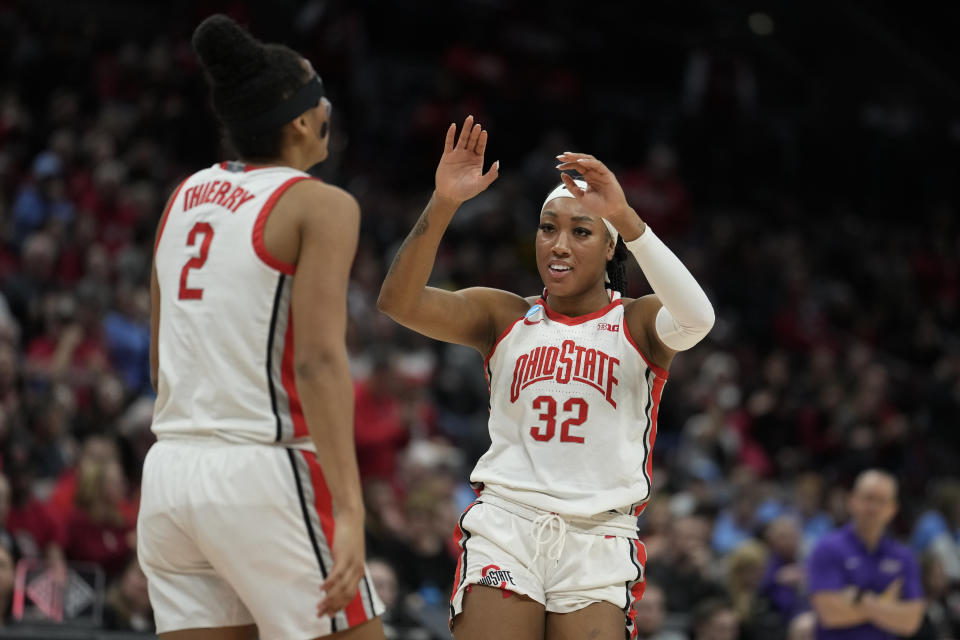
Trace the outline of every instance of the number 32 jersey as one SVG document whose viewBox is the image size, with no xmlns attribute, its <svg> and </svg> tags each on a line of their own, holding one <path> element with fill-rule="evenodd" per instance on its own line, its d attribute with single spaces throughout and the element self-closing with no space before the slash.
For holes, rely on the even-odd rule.
<svg viewBox="0 0 960 640">
<path fill-rule="evenodd" d="M 491 397 L 489 427 L 492 444 L 471 473 L 471 481 L 496 494 L 539 509 L 570 516 L 589 517 L 613 511 L 632 516 L 639 515 L 651 494 L 652 450 L 656 436 L 658 406 L 668 372 L 646 361 L 628 331 L 619 292 L 608 291 L 612 299 L 605 308 L 573 319 L 551 310 L 545 302 L 546 293 L 499 338 L 485 364 Z"/>
<path fill-rule="evenodd" d="M 291 291 L 295 268 L 272 257 L 265 248 L 262 234 L 271 209 L 287 188 L 310 175 L 288 167 L 249 168 L 240 163 L 220 163 L 191 175 L 176 190 L 165 212 L 155 247 L 155 262 L 160 289 L 158 394 L 152 428 L 158 437 L 211 436 L 232 442 L 276 443 L 303 448 L 311 447 L 294 380 Z"/>
</svg>

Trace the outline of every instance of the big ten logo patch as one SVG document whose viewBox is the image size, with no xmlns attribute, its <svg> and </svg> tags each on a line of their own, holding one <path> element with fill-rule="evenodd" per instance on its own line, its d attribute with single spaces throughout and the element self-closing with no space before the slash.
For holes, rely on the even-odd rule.
<svg viewBox="0 0 960 640">
<path fill-rule="evenodd" d="M 600 331 L 618 332 L 620 328 L 619 324 L 602 323 L 598 323 L 596 328 Z"/>
<path fill-rule="evenodd" d="M 501 589 L 506 589 L 508 584 L 512 586 L 516 586 L 510 571 L 501 569 L 496 565 L 488 565 L 483 568 L 481 573 L 482 577 L 477 583 L 481 585 L 495 587 Z"/>
</svg>

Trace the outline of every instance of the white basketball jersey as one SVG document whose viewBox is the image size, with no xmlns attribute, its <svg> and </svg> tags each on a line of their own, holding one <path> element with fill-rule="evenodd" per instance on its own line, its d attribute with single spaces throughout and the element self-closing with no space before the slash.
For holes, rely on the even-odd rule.
<svg viewBox="0 0 960 640">
<path fill-rule="evenodd" d="M 471 474 L 471 482 L 484 485 L 486 491 L 544 510 L 570 516 L 591 517 L 613 511 L 632 516 L 639 515 L 650 496 L 652 465 L 651 453 L 656 435 L 658 405 L 667 376 L 666 371 L 646 361 L 628 332 L 619 293 L 612 291 L 609 305 L 588 315 L 570 318 L 548 308 L 545 294 L 499 338 L 485 364 L 491 396 L 489 428 L 492 443 Z"/>
<path fill-rule="evenodd" d="M 152 428 L 158 437 L 204 435 L 234 442 L 277 443 L 304 448 L 311 447 L 295 384 L 293 365 L 293 322 L 290 310 L 295 267 L 270 257 L 263 242 L 264 225 L 273 206 L 287 188 L 310 175 L 288 167 L 251 168 L 233 162 L 217 164 L 193 174 L 178 187 L 164 216 L 154 252 L 160 291 L 159 346 L 159 381 Z"/>
</svg>

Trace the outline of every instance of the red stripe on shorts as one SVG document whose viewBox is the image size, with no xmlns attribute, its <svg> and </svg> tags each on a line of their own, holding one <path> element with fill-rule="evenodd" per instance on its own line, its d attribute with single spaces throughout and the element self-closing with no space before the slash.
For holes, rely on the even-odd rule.
<svg viewBox="0 0 960 640">
<path fill-rule="evenodd" d="M 633 631 L 631 635 L 632 639 L 638 636 L 638 632 L 635 621 L 637 613 L 635 607 L 635 603 L 642 599 L 646 586 L 645 577 L 641 574 L 641 580 L 637 581 L 631 588 L 631 600 L 629 608 L 629 617 L 631 621 Z M 645 571 L 645 566 L 647 559 L 645 547 L 639 539 L 632 540 L 636 550 L 635 557 L 640 567 Z"/>
<path fill-rule="evenodd" d="M 453 540 L 456 545 L 461 548 L 461 552 L 458 556 L 450 601 L 452 606 L 456 594 L 459 588 L 463 572 L 465 569 L 463 566 L 463 559 L 462 542 L 464 533 L 460 525 L 467 512 L 477 504 L 476 501 L 469 505 L 461 516 L 455 528 Z"/>
<path fill-rule="evenodd" d="M 311 482 L 314 492 L 314 506 L 318 515 L 325 540 L 332 553 L 335 531 L 335 526 L 332 513 L 332 498 L 321 468 L 315 455 L 308 451 L 300 451 L 308 466 Z M 358 588 L 354 597 L 344 609 L 349 626 L 353 627 L 368 619 L 363 603 L 361 592 Z"/>
</svg>

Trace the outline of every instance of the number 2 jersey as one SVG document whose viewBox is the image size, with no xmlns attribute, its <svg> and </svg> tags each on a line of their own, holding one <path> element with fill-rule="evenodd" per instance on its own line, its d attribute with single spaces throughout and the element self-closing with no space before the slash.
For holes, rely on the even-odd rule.
<svg viewBox="0 0 960 640">
<path fill-rule="evenodd" d="M 291 291 L 295 267 L 272 258 L 264 246 L 263 233 L 268 214 L 286 189 L 310 175 L 288 167 L 247 168 L 243 163 L 220 163 L 192 174 L 177 188 L 162 221 L 155 250 L 155 261 L 160 290 L 159 344 L 159 383 L 152 428 L 159 438 L 170 437 L 210 436 L 232 442 L 250 442 L 312 448 L 294 381 Z"/>
<path fill-rule="evenodd" d="M 616 511 L 635 520 L 651 495 L 652 448 L 656 437 L 658 406 L 668 372 L 647 362 L 628 331 L 619 292 L 609 291 L 612 300 L 606 307 L 587 315 L 571 318 L 550 310 L 545 301 L 546 293 L 499 338 L 485 364 L 490 393 L 489 431 L 492 443 L 471 474 L 471 482 L 489 492 L 520 503 L 562 515 L 588 518 Z"/>
</svg>

